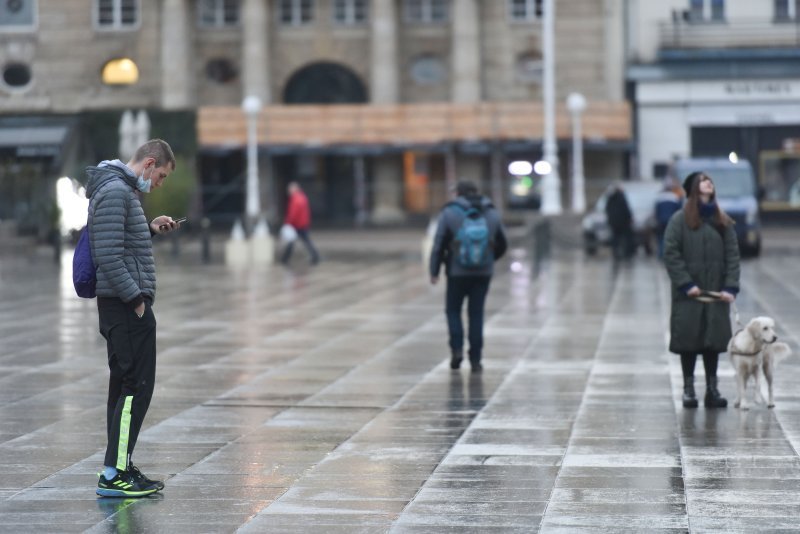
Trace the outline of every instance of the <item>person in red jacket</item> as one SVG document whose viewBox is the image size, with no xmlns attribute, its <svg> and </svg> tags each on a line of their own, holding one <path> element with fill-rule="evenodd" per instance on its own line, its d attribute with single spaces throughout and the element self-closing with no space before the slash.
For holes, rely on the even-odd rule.
<svg viewBox="0 0 800 534">
<path fill-rule="evenodd" d="M 310 209 L 308 199 L 297 182 L 290 182 L 287 187 L 289 196 L 286 214 L 284 219 L 284 223 L 292 226 L 296 231 L 298 237 L 302 240 L 310 255 L 312 265 L 319 263 L 319 255 L 310 238 L 309 232 L 311 217 Z M 281 261 L 285 265 L 289 263 L 293 249 L 294 241 L 287 244 L 282 256 Z"/>
</svg>

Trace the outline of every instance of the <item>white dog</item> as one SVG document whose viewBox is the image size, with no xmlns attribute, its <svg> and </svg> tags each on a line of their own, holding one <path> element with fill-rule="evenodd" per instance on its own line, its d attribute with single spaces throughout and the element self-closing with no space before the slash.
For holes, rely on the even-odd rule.
<svg viewBox="0 0 800 534">
<path fill-rule="evenodd" d="M 790 354 L 791 350 L 787 344 L 777 341 L 777 336 L 774 329 L 775 323 L 773 319 L 768 317 L 757 317 L 750 320 L 743 329 L 735 333 L 728 345 L 728 349 L 736 375 L 737 383 L 737 397 L 734 406 L 743 410 L 750 409 L 746 402 L 745 393 L 748 380 L 753 377 L 755 384 L 755 401 L 761 404 L 765 402 L 762 394 L 759 375 L 759 368 L 763 371 L 768 387 L 768 408 L 774 407 L 773 383 L 774 371 L 778 362 Z"/>
</svg>

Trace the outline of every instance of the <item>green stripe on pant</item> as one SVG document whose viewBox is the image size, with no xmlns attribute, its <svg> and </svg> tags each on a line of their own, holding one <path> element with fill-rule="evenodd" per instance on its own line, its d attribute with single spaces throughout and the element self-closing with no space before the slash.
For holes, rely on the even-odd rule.
<svg viewBox="0 0 800 534">
<path fill-rule="evenodd" d="M 116 469 L 122 471 L 127 470 L 128 456 L 127 454 L 130 431 L 131 415 L 131 407 L 134 396 L 126 396 L 120 419 L 119 439 L 118 443 Z"/>
</svg>

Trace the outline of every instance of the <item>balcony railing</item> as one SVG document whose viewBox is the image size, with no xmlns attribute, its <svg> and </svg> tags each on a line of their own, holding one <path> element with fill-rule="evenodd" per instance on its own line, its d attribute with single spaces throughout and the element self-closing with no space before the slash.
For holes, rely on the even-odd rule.
<svg viewBox="0 0 800 534">
<path fill-rule="evenodd" d="M 784 48 L 800 46 L 800 25 L 797 21 L 775 22 L 692 22 L 680 20 L 659 24 L 660 47 L 677 49 L 726 48 Z"/>
</svg>

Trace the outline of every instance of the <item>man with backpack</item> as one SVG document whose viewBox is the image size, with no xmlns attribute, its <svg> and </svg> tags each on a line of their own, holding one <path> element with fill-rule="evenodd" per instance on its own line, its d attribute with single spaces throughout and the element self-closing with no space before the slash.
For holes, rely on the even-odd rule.
<svg viewBox="0 0 800 534">
<path fill-rule="evenodd" d="M 479 194 L 477 186 L 470 181 L 460 181 L 456 187 L 456 198 L 444 206 L 438 220 L 438 224 L 432 247 L 429 267 L 431 284 L 437 284 L 441 265 L 444 264 L 447 277 L 446 298 L 446 313 L 451 353 L 450 369 L 459 369 L 463 359 L 464 349 L 464 332 L 461 315 L 464 300 L 467 299 L 469 334 L 469 356 L 472 372 L 482 372 L 483 322 L 485 301 L 493 271 L 493 265 L 507 250 L 507 242 L 504 229 L 498 213 L 488 198 Z"/>
<path fill-rule="evenodd" d="M 108 160 L 87 169 L 88 180 L 86 193 L 90 200 L 87 229 L 92 259 L 96 267 L 96 291 L 100 333 L 106 341 L 110 374 L 107 405 L 107 447 L 96 493 L 105 497 L 142 497 L 163 489 L 163 482 L 147 478 L 132 462 L 132 454 L 153 394 L 156 368 L 156 321 L 153 310 L 156 286 L 155 266 L 151 237 L 177 229 L 181 224 L 165 214 L 148 222 L 140 202 L 140 194 L 162 186 L 166 179 L 175 170 L 176 160 L 170 147 L 164 140 L 154 139 L 139 147 L 130 161 Z"/>
</svg>

